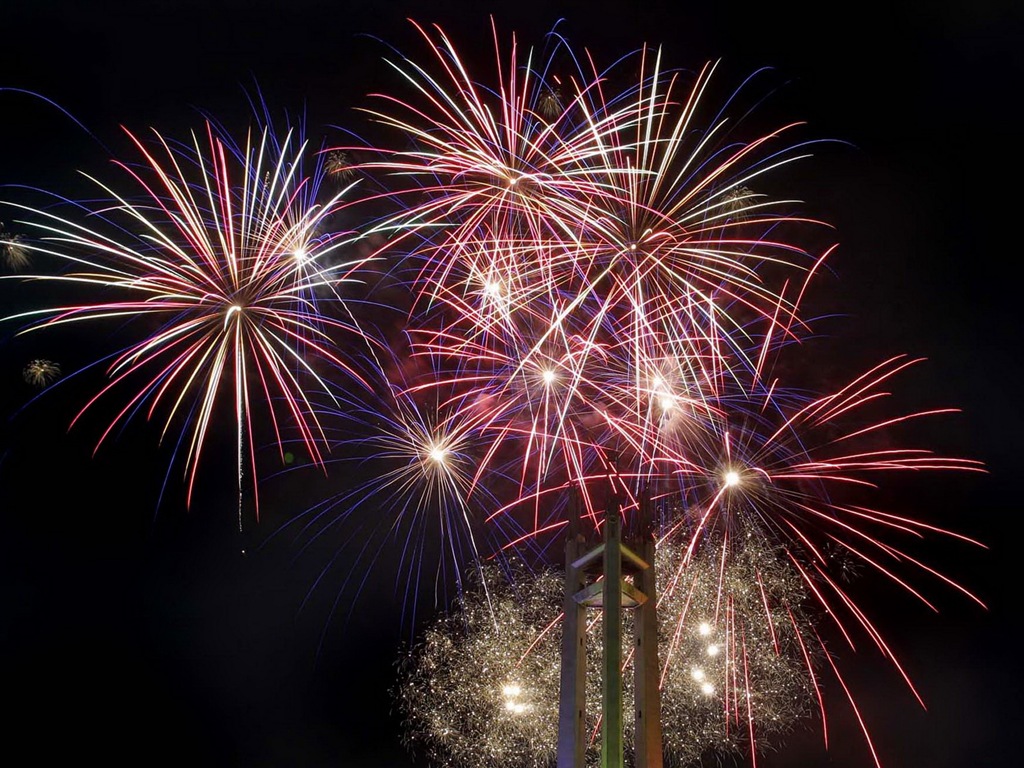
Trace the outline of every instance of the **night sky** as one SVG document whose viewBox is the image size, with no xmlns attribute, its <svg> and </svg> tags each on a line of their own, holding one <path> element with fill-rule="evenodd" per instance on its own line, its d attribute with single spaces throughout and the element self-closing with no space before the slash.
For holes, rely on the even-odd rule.
<svg viewBox="0 0 1024 768">
<path fill-rule="evenodd" d="M 809 133 L 832 140 L 792 173 L 793 195 L 836 229 L 835 275 L 819 285 L 816 309 L 836 315 L 824 324 L 837 368 L 904 352 L 929 359 L 902 384 L 924 404 L 963 408 L 926 435 L 940 449 L 984 461 L 990 474 L 946 476 L 892 488 L 894 502 L 989 544 L 986 552 L 964 545 L 936 547 L 930 560 L 985 599 L 987 612 L 951 590 L 935 589 L 938 615 L 888 589 L 870 602 L 929 707 L 923 712 L 894 672 L 866 647 L 853 683 L 883 763 L 888 768 L 962 768 L 1013 764 L 1019 760 L 1021 623 L 1018 439 L 1023 429 L 1020 402 L 1019 238 L 1024 6 L 1010 0 L 876 4 L 541 2 L 316 2 L 312 0 L 108 3 L 7 0 L 0 11 L 0 88 L 32 91 L 62 107 L 93 135 L 42 99 L 0 90 L 0 198 L 16 199 L 21 184 L 76 196 L 85 188 L 77 171 L 109 171 L 107 151 L 127 147 L 119 126 L 176 135 L 201 124 L 201 110 L 228 122 L 246 120 L 246 94 L 257 83 L 272 110 L 305 111 L 312 136 L 343 141 L 338 125 L 358 131 L 368 91 L 388 87 L 384 42 L 419 53 L 409 18 L 442 25 L 466 54 L 490 64 L 490 12 L 503 33 L 533 44 L 556 23 L 572 43 L 610 60 L 644 43 L 663 44 L 670 64 L 689 69 L 720 58 L 724 80 L 736 83 L 759 67 L 771 67 L 777 90 L 766 110 L 808 123 Z M 416 614 L 403 605 L 397 553 L 383 552 L 359 597 L 345 590 L 332 619 L 331 605 L 342 585 L 328 583 L 303 602 L 324 552 L 300 553 L 272 533 L 340 480 L 309 469 L 265 482 L 261 522 L 238 532 L 231 432 L 213 438 L 194 503 L 186 511 L 176 474 L 159 502 L 170 451 L 158 446 L 156 425 L 135 424 L 92 456 L 98 421 L 67 430 L 84 391 L 60 387 L 37 398 L 20 373 L 33 356 L 58 360 L 67 371 L 93 360 L 88 330 L 14 338 L 9 322 L 0 326 L 0 645 L 4 710 L 0 756 L 33 765 L 92 758 L 113 766 L 178 761 L 204 766 L 423 767 L 402 746 L 389 695 L 398 649 L 432 608 L 432 595 L 421 600 Z M 831 691 L 830 750 L 812 721 L 757 764 L 771 768 L 870 768 L 871 758 L 840 692 Z M 21 302 L 16 282 L 0 282 L 0 316 Z"/>
</svg>

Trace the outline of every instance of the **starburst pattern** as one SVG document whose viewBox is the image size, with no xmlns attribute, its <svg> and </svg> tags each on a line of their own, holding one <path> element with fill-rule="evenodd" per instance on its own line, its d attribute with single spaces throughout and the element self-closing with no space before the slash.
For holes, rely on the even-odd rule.
<svg viewBox="0 0 1024 768">
<path fill-rule="evenodd" d="M 327 261 L 346 241 L 346 233 L 333 231 L 324 224 L 343 205 L 341 191 L 323 202 L 313 200 L 320 179 L 303 175 L 305 143 L 292 133 L 279 142 L 269 128 L 251 132 L 240 146 L 229 142 L 208 122 L 205 134 L 193 134 L 190 144 L 179 144 L 155 133 L 150 144 L 128 133 L 141 159 L 137 164 L 119 163 L 127 190 L 95 180 L 107 199 L 97 205 L 85 224 L 49 209 L 7 204 L 28 217 L 22 224 L 40 233 L 29 251 L 60 261 L 68 268 L 59 274 L 28 274 L 25 279 L 53 286 L 70 286 L 94 295 L 92 300 L 20 313 L 6 320 L 28 322 L 28 331 L 84 322 L 116 328 L 116 320 L 137 329 L 137 334 L 107 365 L 108 382 L 87 402 L 75 421 L 117 391 L 128 391 L 99 440 L 101 444 L 121 422 L 142 411 L 149 418 L 164 409 L 163 435 L 184 423 L 183 441 L 189 498 L 205 443 L 221 399 L 230 400 L 236 428 L 240 491 L 244 466 L 251 467 L 255 491 L 256 463 L 253 429 L 255 412 L 263 407 L 270 433 L 279 443 L 286 424 L 297 428 L 312 457 L 321 461 L 322 432 L 306 393 L 310 386 L 327 389 L 311 360 L 318 356 L 359 381 L 357 371 L 338 355 L 329 332 L 361 336 L 362 332 L 349 318 L 335 319 L 317 309 L 315 294 L 357 278 L 362 259 Z"/>
<path fill-rule="evenodd" d="M 787 577 L 821 611 L 822 625 L 791 627 L 786 653 L 800 652 L 810 676 L 814 659 L 830 659 L 825 672 L 848 691 L 841 665 L 825 652 L 825 632 L 856 649 L 861 634 L 917 694 L 912 682 L 865 606 L 847 585 L 850 567 L 836 573 L 837 554 L 934 607 L 919 579 L 932 580 L 982 604 L 969 590 L 924 562 L 916 553 L 916 539 L 947 536 L 979 544 L 919 517 L 891 510 L 874 494 L 885 476 L 938 471 L 983 472 L 982 464 L 899 441 L 909 424 L 954 413 L 946 407 L 891 408 L 891 386 L 921 361 L 897 354 L 823 392 L 807 386 L 793 360 L 807 359 L 814 323 L 802 310 L 835 246 L 808 247 L 825 229 L 799 212 L 800 201 L 770 195 L 778 169 L 809 155 L 798 122 L 748 133 L 728 113 L 740 107 L 749 82 L 715 105 L 716 65 L 710 64 L 689 79 L 663 65 L 660 50 L 641 48 L 627 76 L 617 66 L 601 71 L 590 56 L 569 56 L 571 76 L 553 77 L 554 64 L 494 35 L 496 80 L 478 78 L 443 30 L 418 27 L 428 46 L 425 60 L 399 59 L 393 65 L 410 85 L 408 100 L 381 93 L 370 116 L 402 136 L 401 149 L 380 148 L 362 167 L 392 182 L 396 212 L 372 228 L 405 254 L 402 264 L 413 299 L 407 330 L 414 354 L 430 361 L 409 391 L 438 390 L 446 422 L 461 424 L 476 440 L 474 474 L 460 493 L 501 500 L 483 525 L 525 530 L 501 548 L 541 559 L 566 530 L 569 489 L 580 491 L 586 521 L 599 528 L 603 496 L 615 489 L 627 523 L 648 493 L 670 513 L 659 530 L 659 545 L 682 553 L 682 568 L 706 560 L 720 564 L 720 592 L 729 568 L 741 568 L 751 545 L 780 554 Z M 770 636 L 782 630 L 771 602 L 734 624 L 727 607 L 742 602 L 738 585 L 715 617 L 732 646 L 732 673 L 756 674 L 742 650 L 757 644 L 748 621 L 759 615 Z M 732 678 L 727 712 L 739 732 L 755 706 Z M 817 675 L 798 704 L 823 709 Z M 556 83 L 564 87 L 558 115 L 546 95 Z M 765 732 L 775 719 L 765 711 Z"/>
<path fill-rule="evenodd" d="M 908 426 L 956 411 L 926 404 L 898 407 L 891 391 L 920 360 L 895 354 L 837 384 L 808 384 L 814 321 L 804 308 L 835 248 L 825 224 L 805 216 L 781 172 L 811 153 L 800 122 L 758 126 L 752 77 L 723 95 L 716 63 L 689 74 L 668 68 L 659 49 L 645 46 L 607 66 L 553 34 L 543 55 L 493 28 L 494 72 L 475 69 L 443 29 L 416 24 L 426 54 L 389 57 L 403 87 L 373 95 L 367 113 L 381 141 L 309 151 L 298 130 L 279 135 L 264 124 L 236 142 L 214 119 L 186 141 L 128 135 L 139 154 L 93 204 L 4 205 L 22 217 L 0 240 L 9 269 L 58 262 L 65 271 L 16 277 L 76 297 L 7 318 L 34 332 L 86 321 L 116 347 L 100 364 L 109 377 L 74 420 L 110 405 L 97 446 L 135 417 L 156 418 L 181 451 L 189 498 L 218 413 L 230 414 L 236 438 L 240 523 L 243 473 L 257 486 L 256 445 L 263 437 L 279 451 L 292 439 L 324 468 L 328 446 L 360 470 L 342 474 L 342 486 L 295 519 L 303 547 L 353 523 L 355 530 L 316 579 L 341 566 L 346 584 L 390 542 L 399 542 L 406 596 L 418 593 L 428 535 L 444 546 L 435 580 L 458 582 L 461 610 L 429 633 L 419 659 L 435 659 L 402 692 L 413 739 L 425 741 L 436 759 L 487 764 L 549 760 L 553 745 L 537 708 L 551 697 L 552 584 L 516 571 L 491 595 L 496 576 L 479 565 L 477 594 L 461 583 L 464 564 L 514 556 L 542 566 L 566 533 L 568 497 L 578 493 L 588 534 L 600 530 L 604 497 L 613 490 L 627 526 L 644 500 L 662 509 L 657 545 L 666 582 L 662 595 L 666 747 L 682 763 L 699 747 L 756 755 L 761 743 L 823 703 L 824 677 L 850 691 L 835 646 L 878 650 L 917 696 L 913 683 L 850 580 L 872 576 L 936 609 L 931 587 L 940 586 L 983 604 L 969 589 L 928 563 L 917 547 L 937 537 L 980 543 L 899 508 L 879 491 L 887 477 L 985 470 L 979 462 L 935 452 L 908 436 Z M 368 334 L 354 304 L 386 304 L 399 327 Z M 449 709 L 448 725 L 432 716 L 427 689 Z M 444 685 L 469 692 L 449 702 L 436 679 L 456 674 Z M 348 182 L 376 184 L 350 203 Z M 340 231 L 341 214 L 359 221 L 356 232 Z M 849 696 L 873 754 L 867 724 Z"/>
<path fill-rule="evenodd" d="M 30 262 L 29 253 L 20 235 L 7 232 L 2 222 L 0 222 L 0 253 L 3 261 L 7 268 L 13 271 L 18 271 L 28 266 Z"/>
<path fill-rule="evenodd" d="M 37 358 L 30 361 L 23 369 L 23 378 L 25 382 L 37 387 L 44 387 L 50 384 L 60 377 L 61 371 L 59 364 L 49 360 L 41 358 Z"/>
</svg>

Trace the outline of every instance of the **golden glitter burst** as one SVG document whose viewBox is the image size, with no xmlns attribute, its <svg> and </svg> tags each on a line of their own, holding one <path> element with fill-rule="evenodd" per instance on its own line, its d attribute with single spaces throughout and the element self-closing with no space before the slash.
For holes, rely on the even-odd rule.
<svg viewBox="0 0 1024 768">
<path fill-rule="evenodd" d="M 0 221 L 0 258 L 9 270 L 16 271 L 22 269 L 30 263 L 29 252 L 20 235 L 9 233 Z"/>
<path fill-rule="evenodd" d="M 46 359 L 38 358 L 30 361 L 23 369 L 22 375 L 25 382 L 31 385 L 39 387 L 45 387 L 60 377 L 61 371 L 59 364 Z"/>
<path fill-rule="evenodd" d="M 802 634 L 809 625 L 800 610 L 806 596 L 800 577 L 775 551 L 754 539 L 734 548 L 724 566 L 715 549 L 687 560 L 683 548 L 667 542 L 658 548 L 659 596 L 659 654 L 662 671 L 662 720 L 664 751 L 669 765 L 690 765 L 706 753 L 736 755 L 768 749 L 772 740 L 815 711 L 816 658 L 804 652 Z M 491 565 L 481 569 L 487 589 L 469 589 L 453 609 L 439 617 L 400 662 L 400 681 L 396 691 L 408 747 L 423 750 L 432 764 L 440 766 L 548 766 L 554 763 L 557 745 L 563 575 L 553 571 L 508 574 Z M 601 644 L 600 613 L 589 615 L 587 698 L 588 765 L 598 762 L 600 754 Z M 633 709 L 632 659 L 627 650 L 624 666 L 624 713 Z M 629 727 L 625 736 L 627 756 L 633 748 Z M 627 611 L 625 637 L 633 631 Z"/>
</svg>

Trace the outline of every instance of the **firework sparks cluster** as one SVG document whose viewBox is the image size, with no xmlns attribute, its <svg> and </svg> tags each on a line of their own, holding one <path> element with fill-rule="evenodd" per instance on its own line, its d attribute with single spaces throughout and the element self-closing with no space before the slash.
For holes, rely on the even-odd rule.
<svg viewBox="0 0 1024 768">
<path fill-rule="evenodd" d="M 662 545 L 656 564 L 664 582 L 658 604 L 662 666 L 662 718 L 666 753 L 679 764 L 694 762 L 704 750 L 737 753 L 770 747 L 773 739 L 785 733 L 814 712 L 821 661 L 818 651 L 810 656 L 803 639 L 811 630 L 807 588 L 796 573 L 757 537 L 749 537 L 724 565 L 711 550 L 690 562 L 679 548 Z"/>
<path fill-rule="evenodd" d="M 445 766 L 468 765 L 494 766 L 516 764 L 543 766 L 553 763 L 556 751 L 559 675 L 559 635 L 557 628 L 563 581 L 553 571 L 509 582 L 495 566 L 482 570 L 483 581 L 465 590 L 463 598 L 452 612 L 444 614 L 424 633 L 415 655 L 404 657 L 398 700 L 406 728 L 404 734 L 412 746 L 426 749 L 432 763 Z"/>
<path fill-rule="evenodd" d="M 7 268 L 13 271 L 17 271 L 26 267 L 30 262 L 27 250 L 20 235 L 6 231 L 2 222 L 0 222 L 0 253 Z"/>
<path fill-rule="evenodd" d="M 564 489 L 580 488 L 594 524 L 613 473 L 630 496 L 627 509 L 651 483 L 702 518 L 696 536 L 744 516 L 724 513 L 747 501 L 763 533 L 793 538 L 792 519 L 862 517 L 869 514 L 833 506 L 823 488 L 884 470 L 977 469 L 974 463 L 917 449 L 860 450 L 854 439 L 928 413 L 895 414 L 875 424 L 870 421 L 890 379 L 917 361 L 893 357 L 822 398 L 771 374 L 810 331 L 798 308 L 832 247 L 815 254 L 798 245 L 798 234 L 822 225 L 789 212 L 794 203 L 750 191 L 800 154 L 801 146 L 783 142 L 790 125 L 742 140 L 722 112 L 703 105 L 715 67 L 706 67 L 684 89 L 679 72 L 663 70 L 659 53 L 644 49 L 636 56 L 639 78 L 619 78 L 619 71 L 555 75 L 553 62 L 537 68 L 513 46 L 506 63 L 496 34 L 499 81 L 489 88 L 474 81 L 443 32 L 422 30 L 435 65 L 397 64 L 418 97 L 409 103 L 384 94 L 371 117 L 404 137 L 401 150 L 362 147 L 358 170 L 389 182 L 385 198 L 397 202 L 396 212 L 369 228 L 403 256 L 396 267 L 413 299 L 402 360 L 384 372 L 392 409 L 409 433 L 405 489 L 434 488 L 422 459 L 466 455 L 471 472 L 448 485 L 461 519 L 466 498 L 501 490 L 502 508 L 481 508 L 495 528 L 520 526 L 533 535 L 564 526 Z M 404 415 L 409 398 L 435 402 L 429 433 Z M 560 110 L 550 108 L 552 79 L 561 86 Z M 852 535 L 834 522 L 832 536 Z"/>
<path fill-rule="evenodd" d="M 273 434 L 282 435 L 286 419 L 318 460 L 322 433 L 306 392 L 312 387 L 327 388 L 310 361 L 321 357 L 358 378 L 350 364 L 337 353 L 336 337 L 360 332 L 348 318 L 337 319 L 317 310 L 317 297 L 353 279 L 361 262 L 329 259 L 350 234 L 335 231 L 327 223 L 342 205 L 342 191 L 319 200 L 325 168 L 304 142 L 290 131 L 280 140 L 267 125 L 238 145 L 213 122 L 207 122 L 205 134 L 194 134 L 189 144 L 179 144 L 156 133 L 150 145 L 129 132 L 128 136 L 141 160 L 120 164 L 125 190 L 94 179 L 106 197 L 89 212 L 89 226 L 50 210 L 9 203 L 18 212 L 32 216 L 22 223 L 39 237 L 6 240 L 7 261 L 22 253 L 18 265 L 28 264 L 28 254 L 57 259 L 70 268 L 57 274 L 33 274 L 27 279 L 64 287 L 70 285 L 99 298 L 26 312 L 7 319 L 27 321 L 27 331 L 80 322 L 104 323 L 116 333 L 120 322 L 145 329 L 106 363 L 107 381 L 75 419 L 116 391 L 128 393 L 99 439 L 101 444 L 120 423 L 141 412 L 148 418 L 163 409 L 165 435 L 181 422 L 186 426 L 176 440 L 183 446 L 189 495 L 219 400 L 228 399 L 235 418 L 240 485 L 244 467 L 251 467 L 255 479 L 254 411 L 269 418 Z M 56 371 L 38 361 L 30 365 L 33 384 L 51 381 Z"/>
<path fill-rule="evenodd" d="M 23 369 L 23 377 L 26 382 L 34 386 L 40 387 L 44 387 L 50 384 L 60 377 L 60 367 L 58 363 L 42 358 L 37 358 L 30 361 Z"/>
<path fill-rule="evenodd" d="M 753 729 L 762 740 L 783 734 L 811 713 L 820 659 L 806 658 L 797 635 L 810 627 L 802 611 L 807 592 L 798 576 L 754 538 L 725 566 L 708 556 L 684 563 L 684 552 L 670 543 L 660 547 L 656 567 L 667 577 L 659 603 L 663 743 L 669 764 L 687 766 L 707 751 L 740 755 L 749 747 Z M 397 695 L 410 744 L 425 751 L 437 765 L 551 765 L 556 755 L 560 672 L 562 575 L 552 571 L 512 577 L 490 564 L 482 572 L 484 581 L 465 591 L 463 598 L 429 627 L 417 645 L 402 659 L 401 682 Z M 588 620 L 587 730 L 596 737 L 600 727 L 601 677 L 601 618 L 599 610 Z M 628 656 L 624 665 L 624 711 L 632 711 L 632 659 Z M 600 739 L 593 738 L 587 753 L 588 765 L 599 761 Z M 627 751 L 631 750 L 632 731 L 626 730 Z"/>
<path fill-rule="evenodd" d="M 647 497 L 662 511 L 656 533 L 663 572 L 662 617 L 666 748 L 684 763 L 695 745 L 731 751 L 820 708 L 823 671 L 846 684 L 824 643 L 826 630 L 853 649 L 866 639 L 914 687 L 868 612 L 847 589 L 835 562 L 851 563 L 934 607 L 923 580 L 977 598 L 906 546 L 931 535 L 971 540 L 879 502 L 872 492 L 885 474 L 983 470 L 979 463 L 899 442 L 903 424 L 951 412 L 951 408 L 887 409 L 893 383 L 920 360 L 895 354 L 823 392 L 803 378 L 798 362 L 813 331 L 803 309 L 835 245 L 821 242 L 828 226 L 801 214 L 799 202 L 779 196 L 787 166 L 811 153 L 800 123 L 751 128 L 753 78 L 723 97 L 713 63 L 690 75 L 666 66 L 660 50 L 644 47 L 606 68 L 553 34 L 542 54 L 494 31 L 494 72 L 475 72 L 441 28 L 419 27 L 426 55 L 388 60 L 405 87 L 370 96 L 363 113 L 379 140 L 339 142 L 312 151 L 299 129 L 276 133 L 265 109 L 241 142 L 212 119 L 186 142 L 127 134 L 138 159 L 117 163 L 124 188 L 97 180 L 104 201 L 70 207 L 3 202 L 13 217 L 0 234 L 4 262 L 12 271 L 57 262 L 64 270 L 7 276 L 89 296 L 8 317 L 31 331 L 85 322 L 129 341 L 101 361 L 107 377 L 78 415 L 116 402 L 98 443 L 132 418 L 162 416 L 162 432 L 179 446 L 190 496 L 203 450 L 221 415 L 230 415 L 236 437 L 240 522 L 244 471 L 257 489 L 257 441 L 275 445 L 280 465 L 293 441 L 329 474 L 334 457 L 365 468 L 294 520 L 304 547 L 357 522 L 316 582 L 341 567 L 346 583 L 391 541 L 401 548 L 407 595 L 416 596 L 430 534 L 444 547 L 436 567 L 459 579 L 466 564 L 514 557 L 548 567 L 566 532 L 568 496 L 578 493 L 589 533 L 599 531 L 606 497 L 616 493 L 627 525 Z M 463 612 L 434 629 L 403 693 L 407 713 L 438 759 L 496 764 L 513 752 L 543 765 L 554 746 L 545 713 L 553 697 L 551 577 L 514 584 L 515 593 L 460 598 Z M 47 384 L 59 372 L 35 366 L 33 384 Z M 713 646 L 721 659 L 693 660 Z M 824 619 L 809 623 L 808 602 Z"/>
</svg>

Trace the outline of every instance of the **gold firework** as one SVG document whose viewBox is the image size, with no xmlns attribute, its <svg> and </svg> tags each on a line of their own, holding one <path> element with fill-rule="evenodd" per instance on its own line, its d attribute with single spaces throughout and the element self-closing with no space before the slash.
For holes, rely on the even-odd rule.
<svg viewBox="0 0 1024 768">
<path fill-rule="evenodd" d="M 59 364 L 49 360 L 38 358 L 30 361 L 23 369 L 23 378 L 25 382 L 31 385 L 39 387 L 45 387 L 61 376 L 61 370 Z"/>
<path fill-rule="evenodd" d="M 0 224 L 0 257 L 8 268 L 13 271 L 17 271 L 27 266 L 30 261 L 27 249 L 23 243 L 20 235 L 9 233 L 5 228 L 2 221 Z"/>
<path fill-rule="evenodd" d="M 736 549 L 725 565 L 710 553 L 687 560 L 684 548 L 664 542 L 657 557 L 660 576 L 659 621 L 663 741 L 666 758 L 673 765 L 693 764 L 705 752 L 736 755 L 767 748 L 772 740 L 815 711 L 816 660 L 803 652 L 802 633 L 808 625 L 801 610 L 806 594 L 798 574 L 760 541 L 753 538 Z M 487 590 L 471 588 L 451 612 L 439 617 L 401 664 L 401 679 L 397 692 L 408 745 L 424 749 L 431 762 L 440 766 L 550 765 L 556 755 L 560 671 L 562 575 L 553 571 L 511 579 L 492 565 L 482 571 Z M 587 727 L 592 736 L 587 763 L 598 760 L 601 692 L 600 614 L 593 614 L 588 626 Z M 625 712 L 633 710 L 632 660 L 628 655 L 623 668 Z M 626 752 L 632 749 L 632 733 L 626 733 Z"/>
</svg>

